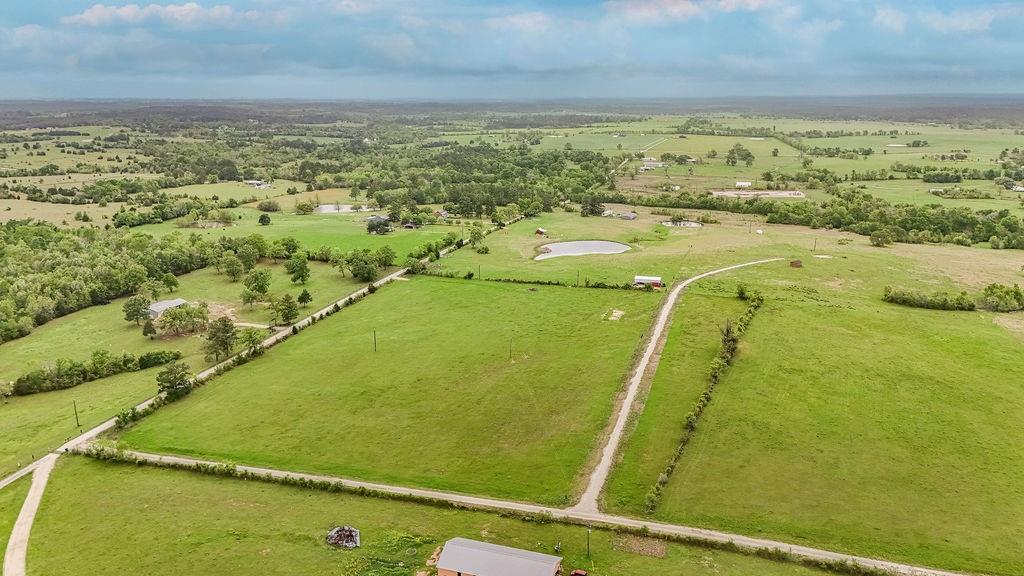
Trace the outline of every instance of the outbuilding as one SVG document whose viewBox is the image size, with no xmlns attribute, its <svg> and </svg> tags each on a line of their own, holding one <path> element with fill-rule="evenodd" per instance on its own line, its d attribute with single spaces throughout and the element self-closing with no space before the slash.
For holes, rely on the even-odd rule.
<svg viewBox="0 0 1024 576">
<path fill-rule="evenodd" d="M 178 307 L 187 304 L 186 300 L 179 298 L 176 299 L 160 301 L 152 303 L 147 310 L 150 319 L 156 320 L 165 312 L 170 309 Z"/>
<path fill-rule="evenodd" d="M 650 276 L 636 275 L 634 278 L 634 285 L 642 285 L 647 286 L 647 285 L 658 288 L 662 287 L 663 285 L 661 277 Z"/>
<path fill-rule="evenodd" d="M 735 187 L 739 189 L 744 189 L 753 187 L 752 186 L 752 182 L 746 181 L 738 181 L 735 183 Z"/>
<path fill-rule="evenodd" d="M 562 558 L 551 555 L 462 538 L 455 538 L 446 542 L 437 562 L 438 576 L 554 576 L 560 572 Z"/>
</svg>

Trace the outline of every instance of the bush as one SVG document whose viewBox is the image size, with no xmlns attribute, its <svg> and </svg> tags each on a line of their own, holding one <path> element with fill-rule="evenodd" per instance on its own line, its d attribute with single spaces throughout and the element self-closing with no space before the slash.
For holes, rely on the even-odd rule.
<svg viewBox="0 0 1024 576">
<path fill-rule="evenodd" d="M 997 284 L 991 284 L 985 288 L 980 297 L 979 302 L 980 307 L 986 310 L 997 312 L 1012 312 L 1024 309 L 1024 292 L 1018 285 L 1008 286 Z"/>
<path fill-rule="evenodd" d="M 267 212 L 279 212 L 281 209 L 279 203 L 273 200 L 263 200 L 258 203 L 257 207 L 260 211 Z"/>
<path fill-rule="evenodd" d="M 163 365 L 182 358 L 182 354 L 178 351 L 155 351 L 153 352 L 147 352 L 138 358 L 138 365 L 141 370 Z"/>
<path fill-rule="evenodd" d="M 975 303 L 965 291 L 957 295 L 953 295 L 943 292 L 928 294 L 918 291 L 906 289 L 896 289 L 888 286 L 884 288 L 883 298 L 885 302 L 907 306 L 921 308 L 941 310 L 952 310 L 969 311 L 975 309 Z"/>
<path fill-rule="evenodd" d="M 132 372 L 162 365 L 180 359 L 180 351 L 156 351 L 147 353 L 137 359 L 133 355 L 125 353 L 120 356 L 115 356 L 105 350 L 96 350 L 88 362 L 65 359 L 57 359 L 53 366 L 32 371 L 15 380 L 12 390 L 13 395 L 25 395 L 71 388 L 84 383 L 126 372 Z"/>
</svg>

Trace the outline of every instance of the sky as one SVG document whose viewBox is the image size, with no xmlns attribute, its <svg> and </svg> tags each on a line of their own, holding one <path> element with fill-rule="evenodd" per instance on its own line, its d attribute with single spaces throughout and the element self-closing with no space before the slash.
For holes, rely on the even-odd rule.
<svg viewBox="0 0 1024 576">
<path fill-rule="evenodd" d="M 1024 94 L 1024 2 L 874 0 L 640 0 L 490 1 L 450 0 L 204 0 L 168 2 L 103 2 L 68 0 L 4 1 L 0 13 L 0 99 L 43 98 L 403 99 L 440 100 L 592 98 L 681 98 L 903 94 Z"/>
</svg>

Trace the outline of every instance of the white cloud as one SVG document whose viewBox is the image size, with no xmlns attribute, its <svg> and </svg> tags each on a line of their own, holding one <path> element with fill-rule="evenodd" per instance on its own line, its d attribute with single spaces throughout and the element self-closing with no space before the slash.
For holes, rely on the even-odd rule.
<svg viewBox="0 0 1024 576">
<path fill-rule="evenodd" d="M 535 33 L 543 32 L 549 29 L 552 24 L 552 19 L 544 12 L 535 11 L 513 14 L 499 17 L 489 18 L 485 20 L 486 25 L 492 28 L 503 29 L 514 29 L 522 32 Z"/>
<path fill-rule="evenodd" d="M 796 30 L 796 36 L 805 43 L 814 44 L 822 42 L 827 36 L 840 29 L 844 23 L 839 19 L 830 19 L 828 20 L 817 18 L 801 23 Z"/>
<path fill-rule="evenodd" d="M 987 32 L 995 22 L 1010 19 L 1018 19 L 1024 16 L 1024 8 L 1018 4 L 1001 4 L 989 7 L 970 10 L 960 10 L 947 13 L 936 11 L 925 12 L 920 15 L 921 21 L 934 30 L 940 33 L 951 33 L 958 34 Z"/>
<path fill-rule="evenodd" d="M 285 16 L 283 12 L 238 11 L 228 5 L 219 5 L 205 7 L 195 2 L 188 2 L 182 4 L 150 5 L 129 4 L 118 6 L 95 4 L 80 13 L 62 18 L 61 22 L 65 24 L 98 27 L 121 23 L 137 25 L 152 21 L 160 21 L 168 25 L 188 28 L 215 25 L 228 25 L 242 21 L 255 21 L 264 20 L 281 21 Z"/>
<path fill-rule="evenodd" d="M 907 21 L 907 15 L 903 12 L 889 6 L 877 6 L 875 11 L 873 22 L 875 26 L 892 31 L 902 33 L 905 29 Z"/>
<path fill-rule="evenodd" d="M 776 8 L 787 8 L 780 0 L 607 0 L 604 4 L 605 11 L 612 15 L 625 18 L 627 21 L 641 23 L 653 23 L 674 20 L 686 20 L 698 17 L 705 17 L 714 12 L 733 12 L 742 11 L 753 12 Z"/>
<path fill-rule="evenodd" d="M 372 12 L 378 9 L 379 5 L 369 1 L 363 0 L 338 0 L 333 5 L 334 11 L 342 14 L 351 15 L 364 14 Z"/>
</svg>

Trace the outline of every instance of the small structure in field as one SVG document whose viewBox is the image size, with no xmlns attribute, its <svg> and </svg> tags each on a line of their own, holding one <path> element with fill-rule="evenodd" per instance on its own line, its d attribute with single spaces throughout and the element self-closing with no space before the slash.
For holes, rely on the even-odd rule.
<svg viewBox="0 0 1024 576">
<path fill-rule="evenodd" d="M 740 189 L 752 188 L 752 182 L 746 181 L 737 181 L 735 184 L 735 188 Z"/>
<path fill-rule="evenodd" d="M 1019 192 L 1024 192 L 1024 186 L 1021 186 L 1017 185 L 1019 186 L 1014 186 L 1011 190 L 1011 191 L 1021 193 Z"/>
<path fill-rule="evenodd" d="M 333 527 L 328 533 L 326 539 L 327 544 L 336 547 L 350 549 L 357 548 L 361 545 L 360 534 L 359 530 L 350 526 Z"/>
<path fill-rule="evenodd" d="M 544 228 L 538 227 L 535 231 L 535 235 L 538 236 L 548 237 L 548 231 Z"/>
<path fill-rule="evenodd" d="M 256 189 L 268 189 L 272 187 L 269 183 L 262 180 L 245 180 L 244 184 L 248 185 Z"/>
<path fill-rule="evenodd" d="M 155 320 L 159 318 L 165 312 L 170 309 L 182 306 L 188 303 L 185 299 L 177 298 L 175 299 L 155 302 L 150 305 L 147 311 L 150 319 Z"/>
<path fill-rule="evenodd" d="M 638 218 L 638 214 L 634 211 L 630 211 L 630 212 L 622 214 L 621 213 L 618 217 L 621 219 L 626 220 L 635 220 Z"/>
<path fill-rule="evenodd" d="M 659 288 L 663 286 L 661 277 L 652 276 L 636 275 L 634 278 L 634 285 L 641 286 L 650 286 L 655 288 Z"/>
<path fill-rule="evenodd" d="M 554 576 L 561 571 L 561 557 L 462 538 L 454 538 L 446 543 L 437 562 L 437 576 Z"/>
</svg>

